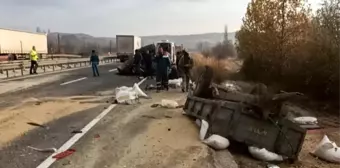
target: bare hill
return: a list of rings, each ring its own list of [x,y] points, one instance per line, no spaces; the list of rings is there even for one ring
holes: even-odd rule
[[[110,43],[111,45],[111,51],[114,52],[116,44],[115,46],[116,39],[112,37],[94,37],[90,35],[84,34],[78,33],[80,34],[59,33],[50,33],[48,37],[49,48],[53,48],[55,52],[58,52],[58,34],[59,34],[60,38],[60,52],[65,53],[71,53],[76,54],[80,53],[87,52],[92,49],[96,49],[101,52],[106,53],[110,50]],[[213,45],[223,40],[223,33],[206,33],[204,34],[179,35],[168,35],[146,36],[142,36],[142,41],[143,45],[150,44],[162,40],[167,39],[174,42],[178,44],[183,44],[187,49],[192,50],[197,50],[197,44],[201,42],[205,43],[205,45]],[[235,32],[229,34],[229,40],[235,41]]]

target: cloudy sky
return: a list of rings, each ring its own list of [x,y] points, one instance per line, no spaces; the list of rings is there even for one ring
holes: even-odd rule
[[[97,36],[114,36],[118,34],[153,35],[176,34],[189,34],[213,32],[224,32],[224,24],[228,24],[229,31],[233,31],[238,30],[241,24],[241,20],[246,10],[247,5],[250,0],[0,0],[0,27],[32,31],[35,31],[37,26],[47,30],[48,28],[52,31],[57,32],[80,33],[85,33]],[[314,7],[322,0],[309,0]]]

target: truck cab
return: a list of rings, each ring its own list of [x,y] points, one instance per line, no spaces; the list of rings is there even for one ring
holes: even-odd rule
[[[156,53],[161,46],[165,52],[166,51],[169,52],[170,59],[173,64],[175,64],[176,61],[175,44],[174,42],[171,42],[167,40],[163,40],[156,43]]]

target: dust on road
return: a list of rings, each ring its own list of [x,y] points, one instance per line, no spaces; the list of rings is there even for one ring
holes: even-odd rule
[[[184,104],[185,96],[183,93],[166,92],[152,95],[152,100],[142,100],[142,104],[138,105],[130,105],[128,106],[120,105],[113,111],[106,116],[104,120],[97,124],[95,128],[88,133],[82,140],[73,147],[77,152],[61,161],[57,161],[52,167],[75,168],[87,167],[88,168],[147,168],[154,167],[191,168],[212,167],[210,168],[228,167],[233,168],[237,167],[236,163],[231,159],[227,159],[233,157],[226,150],[222,153],[216,153],[199,140],[199,129],[192,120],[182,114],[182,109],[173,109],[155,108],[149,107],[155,103],[159,103],[163,99],[177,100],[180,104]],[[224,164],[213,159],[213,155],[223,156],[225,160],[230,160]],[[99,136],[100,134],[100,138],[94,138]],[[219,166],[214,165],[219,164]]]
[[[34,98],[30,99],[30,100],[13,107],[8,108],[0,111],[0,148],[6,146],[10,142],[16,138],[28,132],[37,127],[27,124],[28,122],[32,122],[40,124],[44,124],[75,113],[97,106],[97,104],[91,103],[81,103],[80,101],[72,100],[68,98],[61,98],[57,99],[51,98],[47,98],[39,100]]]

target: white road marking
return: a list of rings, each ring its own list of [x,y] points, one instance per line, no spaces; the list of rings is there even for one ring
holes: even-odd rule
[[[59,148],[56,152],[51,155],[38,166],[37,168],[47,168],[51,166],[56,160],[57,159],[51,158],[56,154],[65,151],[71,147],[73,145],[84,135],[96,124],[107,114],[116,106],[116,104],[112,104],[89,123],[81,130],[83,132],[81,133],[75,134],[75,135]]]
[[[65,82],[59,85],[65,85],[69,84],[80,81],[88,78],[86,77],[82,77],[84,78],[81,78],[74,80],[66,82]]]
[[[117,68],[109,70],[109,72],[113,72],[117,71]]]

